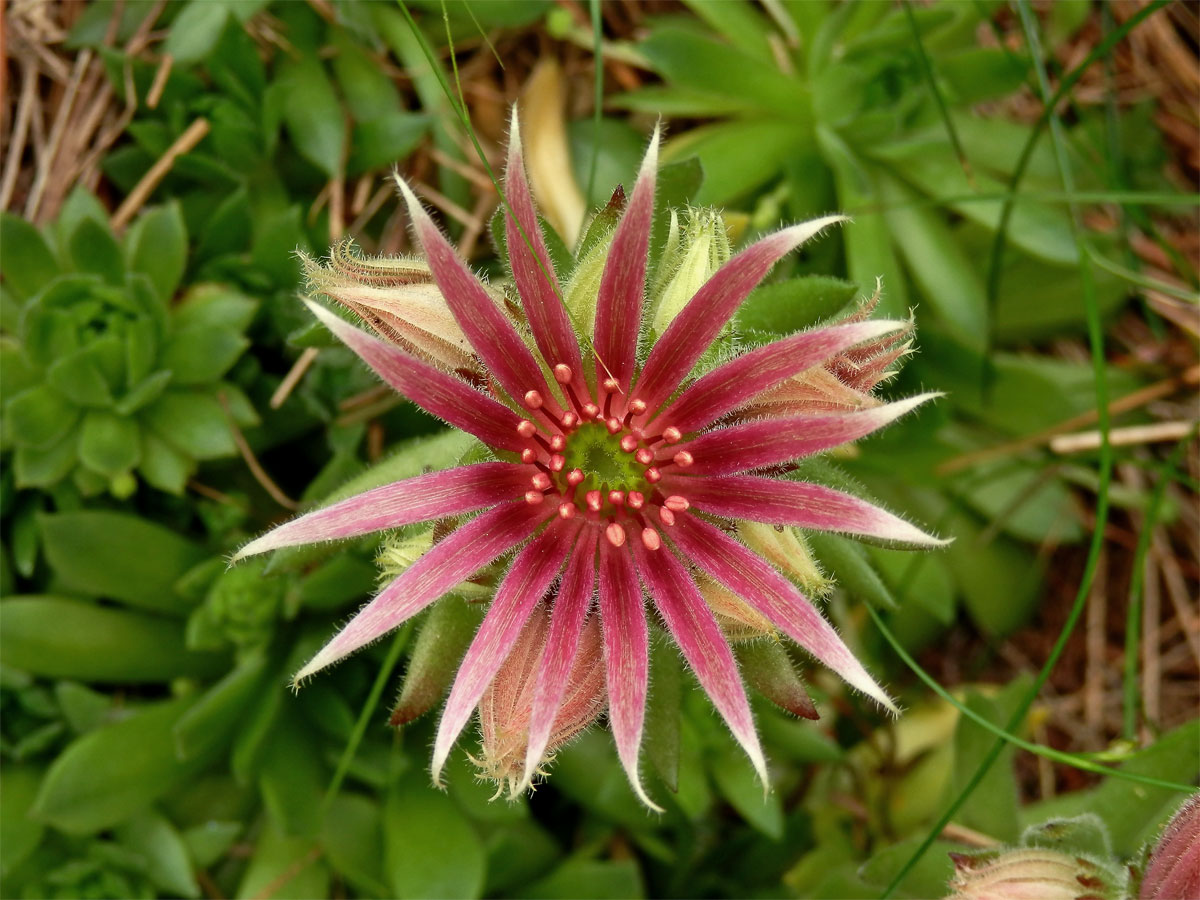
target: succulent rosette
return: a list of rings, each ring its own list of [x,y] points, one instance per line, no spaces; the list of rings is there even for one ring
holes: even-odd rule
[[[503,776],[527,786],[558,739],[585,726],[606,706],[618,753],[634,790],[650,807],[637,770],[647,699],[651,616],[665,628],[765,783],[766,769],[741,674],[722,623],[737,618],[790,638],[856,688],[893,711],[893,702],[794,582],[740,539],[739,521],[839,532],[904,546],[929,547],[943,543],[903,519],[846,492],[785,477],[796,460],[869,435],[937,395],[880,403],[869,392],[902,348],[911,323],[855,318],[837,325],[805,331],[720,361],[713,347],[746,297],[782,257],[844,218],[832,215],[768,234],[697,279],[672,314],[655,318],[662,334],[648,347],[645,297],[658,156],[656,133],[610,240],[582,256],[576,276],[564,291],[551,261],[530,192],[515,116],[506,175],[505,239],[519,308],[482,283],[450,245],[406,184],[400,183],[429,272],[484,375],[468,381],[430,355],[413,352],[420,341],[381,340],[311,302],[312,312],[387,383],[430,413],[479,439],[493,458],[383,486],[287,522],[245,546],[238,556],[439,520],[452,520],[437,540],[342,628],[295,677],[300,682],[409,620],[488,564],[513,555],[456,674],[435,739],[432,768],[435,781],[461,732],[479,707],[486,743],[499,743],[488,710],[501,703],[508,711],[494,719],[521,732],[507,738]],[[816,390],[802,376],[820,370],[834,382]],[[596,272],[582,301],[578,270]],[[602,682],[580,664],[591,648]],[[676,295],[688,281],[682,269],[672,280]]]

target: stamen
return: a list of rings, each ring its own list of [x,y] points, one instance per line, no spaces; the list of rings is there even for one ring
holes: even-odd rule
[[[627,498],[627,503],[629,507],[635,510],[640,510],[643,506],[645,501],[644,494],[638,491],[629,491]]]
[[[561,519],[568,520],[574,517],[577,511],[576,507],[573,503],[565,502],[558,507],[558,514]]]
[[[529,408],[533,410],[539,409],[544,405],[544,400],[541,394],[535,390],[530,390],[524,394],[524,404]]]
[[[643,447],[636,452],[635,457],[640,464],[644,465],[648,465],[654,460],[654,453],[648,448]]]
[[[644,476],[647,481],[651,483],[657,483],[662,477],[661,471],[656,467],[647,467],[644,473]]]
[[[627,453],[633,453],[637,448],[638,441],[633,435],[627,434],[620,439],[620,446],[622,450]]]
[[[675,512],[680,512],[685,511],[690,507],[690,503],[685,497],[678,495],[671,495],[666,498],[664,502],[665,507]]]
[[[521,458],[523,463],[532,464],[537,458],[537,452],[532,448],[527,447],[521,451]]]
[[[544,500],[544,494],[538,491],[532,491],[532,490],[525,493],[525,500],[529,505],[534,506],[540,505]]]
[[[641,531],[641,538],[644,546],[649,550],[654,551],[661,548],[661,538],[657,531],[651,527],[647,526]]]
[[[585,496],[586,503],[589,509],[594,512],[599,512],[602,505],[602,499],[600,490],[593,490],[587,492]]]
[[[602,383],[602,388],[606,393],[611,394],[618,392],[620,389],[620,385],[617,379],[613,377],[608,377]]]
[[[625,502],[625,492],[618,490],[613,490],[609,492],[608,497],[609,501],[615,506],[623,506]]]
[[[641,415],[645,413],[648,408],[646,402],[640,399],[635,399],[629,403],[628,410],[634,415]]]
[[[675,523],[675,515],[668,507],[663,506],[658,509],[660,519],[665,526],[673,526]]]
[[[573,488],[579,485],[586,477],[582,470],[577,468],[568,473],[566,479],[568,484]]]
[[[674,444],[678,442],[682,439],[682,432],[676,426],[669,426],[662,431],[662,438],[669,444]]]
[[[623,423],[615,417],[609,417],[605,424],[609,433],[614,435],[621,431],[623,427]]]
[[[555,379],[559,384],[569,384],[573,379],[573,373],[568,365],[560,363],[554,366],[553,371]]]
[[[574,412],[568,411],[563,414],[561,422],[562,427],[567,430],[573,429],[577,425],[579,424],[579,417]]]
[[[545,491],[551,487],[552,482],[549,476],[543,472],[538,472],[532,477],[531,482],[534,488],[539,491]]]
[[[624,545],[626,538],[626,533],[623,527],[619,523],[613,522],[607,526],[605,533],[606,537],[613,546],[618,548]]]
[[[561,472],[565,465],[565,457],[560,454],[556,454],[551,457],[549,464],[550,469],[555,472]]]
[[[690,467],[694,463],[694,459],[691,453],[687,451],[679,451],[673,458],[675,463],[682,468]]]
[[[566,438],[560,434],[556,434],[551,437],[550,444],[551,449],[557,453],[562,451],[566,445]]]
[[[525,438],[530,438],[534,436],[537,430],[535,425],[530,420],[522,419],[517,426],[517,431],[519,435]]]
[[[590,401],[582,407],[582,412],[588,419],[595,419],[599,416],[601,411],[599,406],[595,403]]]

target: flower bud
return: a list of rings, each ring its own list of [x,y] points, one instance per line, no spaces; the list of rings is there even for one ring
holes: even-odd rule
[[[949,886],[953,892],[947,900],[1091,900],[1116,900],[1123,892],[1109,871],[1097,863],[1080,856],[1042,848],[1023,848],[974,854],[950,854],[955,866],[955,874]]]
[[[652,325],[655,332],[661,335],[697,292],[732,255],[730,243],[721,213],[708,209],[687,209],[685,223],[681,228],[676,213],[672,212],[670,230],[659,269],[667,279],[658,294]]]
[[[1169,900],[1173,898],[1200,897],[1200,792],[1187,799],[1166,827],[1151,853],[1138,896],[1142,900]]]
[[[801,533],[792,527],[778,527],[767,524],[742,521],[738,523],[738,534],[749,547],[769,561],[800,586],[802,590],[811,595],[821,596],[828,592],[832,583],[822,572],[807,542]]]
[[[429,267],[424,261],[402,257],[363,258],[355,252],[353,242],[348,240],[333,246],[328,266],[302,254],[301,258],[310,291],[328,296],[358,315],[383,338],[450,371],[482,372],[482,368],[433,279]]]
[[[698,579],[697,586],[702,597],[712,610],[723,632],[733,641],[745,641],[769,635],[774,636],[777,632],[768,619],[753,609],[734,593],[722,585],[705,579]]]
[[[534,610],[512,650],[484,694],[478,707],[482,737],[480,758],[475,760],[483,777],[496,782],[498,795],[506,791],[514,797],[524,777],[530,722],[538,672],[542,669],[551,610],[543,603]],[[585,625],[568,676],[563,702],[554,719],[548,744],[539,766],[551,759],[555,751],[593,724],[604,710],[607,702],[601,631],[598,619],[592,616]]]

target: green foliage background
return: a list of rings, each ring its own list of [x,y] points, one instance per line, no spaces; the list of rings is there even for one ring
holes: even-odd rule
[[[1097,14],[1088,3],[1057,2],[1044,17],[996,3],[689,2],[646,19],[635,35],[598,35],[548,1],[503,0],[474,4],[193,0],[166,5],[156,25],[174,62],[157,106],[145,105],[157,64],[116,50],[156,7],[146,0],[94,0],[71,29],[68,47],[98,53],[120,100],[134,86],[136,113],[101,165],[113,208],[197,118],[209,123],[207,137],[177,161],[129,228],[113,229],[110,208],[79,186],[44,228],[4,213],[0,318],[3,442],[0,638],[0,885],[4,896],[326,897],[941,896],[964,832],[1008,844],[1045,819],[1096,813],[1108,856],[1133,858],[1197,778],[1200,741],[1196,719],[1168,731],[1140,718],[1135,689],[1126,701],[1127,741],[1092,759],[1025,744],[1071,768],[1113,774],[1047,801],[1021,805],[1012,743],[1029,737],[1029,710],[1054,663],[1006,684],[973,683],[984,663],[964,665],[968,683],[943,687],[915,679],[906,664],[959,625],[994,643],[1032,621],[1046,596],[1045,545],[1077,545],[1091,560],[1071,613],[1079,617],[1110,505],[1170,523],[1178,513],[1157,489],[1131,497],[1109,491],[1114,450],[1059,461],[1034,448],[946,471],[946,462],[1044,430],[1162,378],[1166,372],[1105,357],[1102,332],[1145,285],[1127,239],[1133,225],[1158,240],[1153,219],[1196,204],[1162,176],[1165,154],[1147,106],[1082,106],[1031,123],[992,112],[1016,95],[1046,98],[1049,52]],[[578,181],[598,204],[635,171],[652,118],[667,116],[673,200],[743,210],[746,235],[837,209],[856,222],[786,265],[746,303],[738,323],[750,342],[833,318],[883,277],[883,315],[916,314],[920,351],[889,391],[947,390],[938,407],[864,445],[858,457],[812,463],[808,476],[854,486],[958,539],[946,553],[914,556],[814,535],[813,549],[839,585],[828,614],[910,708],[893,723],[814,672],[821,722],[801,722],[762,701],[755,710],[775,779],[767,796],[670,648],[656,647],[650,759],[664,816],[647,815],[630,792],[605,731],[593,730],[557,756],[550,780],[529,799],[493,803],[460,749],[443,793],[428,784],[429,715],[396,733],[384,726],[388,701],[414,645],[412,625],[292,694],[286,679],[376,587],[375,539],[297,550],[227,569],[231,551],[287,512],[241,461],[238,439],[302,506],[454,462],[467,445],[408,404],[388,401],[356,416],[345,409],[375,382],[311,323],[295,297],[303,284],[294,250],[322,255],[329,242],[329,204],[313,205],[324,189],[438,151],[468,164],[448,46],[480,53],[481,32],[496,46],[531,35],[592,49],[642,72],[648,86],[607,96],[599,114],[568,123]],[[458,166],[434,161],[427,177],[448,200],[470,210],[473,190]],[[1102,202],[1120,210],[1126,231],[1086,231],[1079,206]],[[270,402],[296,357],[318,346],[317,361],[280,406]],[[1088,339],[1091,362],[1044,353],[1050,342]],[[367,419],[380,424],[391,443],[382,460],[368,464]],[[1158,484],[1178,480],[1181,449],[1156,461]],[[392,203],[361,223],[367,246],[386,228]],[[1021,47],[978,37],[1004,22],[1024,38]],[[1136,25],[1104,22],[1113,44]],[[1106,61],[1103,42],[1079,70]]]

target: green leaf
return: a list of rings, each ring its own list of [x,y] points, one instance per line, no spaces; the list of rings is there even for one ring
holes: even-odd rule
[[[1018,823],[1018,790],[1013,771],[1014,748],[1008,744],[958,813],[955,821],[1007,843],[1015,842],[1021,833]],[[994,745],[996,738],[992,733],[963,716],[955,732],[954,776],[950,796],[956,796],[964,789]],[[1010,719],[1029,686],[1027,677],[1012,681],[997,697],[989,698],[974,689],[967,689],[965,699],[966,707],[1002,728]]]
[[[383,875],[382,860],[383,853],[382,814],[378,801],[359,794],[344,793],[338,795],[330,804],[321,830],[321,843],[331,867],[359,891],[368,896],[387,896],[390,892]]]
[[[231,368],[241,354],[249,345],[249,341],[239,333],[217,328],[190,328],[177,331],[168,339],[163,349],[159,364],[173,374],[173,382],[182,385],[197,385],[206,384],[218,379]]]
[[[354,130],[347,166],[347,172],[358,173],[393,164],[407,157],[420,143],[430,130],[431,120],[428,116],[398,110],[359,123]]]
[[[835,576],[838,583],[852,596],[866,600],[880,610],[896,609],[897,605],[895,598],[872,564],[865,547],[855,541],[830,533],[805,532],[818,560]]]
[[[405,900],[420,900],[424,898],[473,898],[481,896],[485,873],[485,854],[479,838],[471,824],[450,798],[430,785],[425,771],[417,769],[401,776],[387,796],[383,815],[384,853],[385,873],[395,897]]]
[[[69,254],[76,270],[82,273],[99,275],[109,285],[120,286],[124,280],[125,269],[120,247],[109,228],[93,219],[89,218],[82,221],[70,235],[69,244]]]
[[[221,285],[202,284],[191,287],[172,312],[172,327],[178,331],[197,329],[223,330],[233,333],[242,333],[248,327],[258,309],[258,302],[252,298]]]
[[[338,29],[331,36],[331,43],[335,52],[332,61],[333,71],[342,95],[351,114],[357,122],[367,122],[402,110],[400,95],[394,82],[376,62],[371,53],[352,39],[346,31]]]
[[[641,874],[634,859],[610,860],[593,860],[581,858],[575,858],[566,861],[547,876],[521,890],[521,895],[532,900],[549,900],[553,898],[570,897],[579,900],[636,900],[646,896]]]
[[[28,299],[34,295],[60,272],[61,268],[40,232],[28,221],[5,211],[0,216],[0,243],[4,248],[0,270],[4,277],[6,287],[21,299]]]
[[[191,0],[173,21],[163,48],[164,52],[171,55],[178,65],[188,65],[198,62],[208,56],[217,42],[229,13],[228,5],[222,0]]]
[[[155,399],[163,392],[172,379],[172,373],[168,371],[158,371],[149,375],[127,392],[113,407],[115,412],[122,416],[130,416]]]
[[[226,743],[257,692],[262,686],[268,671],[266,658],[260,654],[251,654],[211,688],[180,718],[174,729],[175,746],[179,758],[185,760],[206,753],[214,744],[220,746]]]
[[[140,460],[141,451],[139,430],[136,422],[105,411],[90,411],[84,417],[80,435],[79,460],[94,471],[111,478],[131,470]]]
[[[112,405],[113,397],[108,382],[101,369],[97,364],[92,348],[85,347],[61,358],[51,365],[47,372],[47,382],[74,403],[81,406],[104,407]]]
[[[4,408],[6,431],[16,445],[38,449],[46,448],[56,443],[74,428],[80,411],[60,393],[48,385],[41,385],[25,391],[12,398]]]
[[[722,737],[709,762],[709,772],[718,791],[737,811],[745,821],[768,838],[777,841],[783,837],[784,823],[782,804],[778,792],[771,792],[763,785],[743,751],[730,738]]]
[[[125,239],[130,270],[147,275],[159,296],[164,302],[170,302],[183,276],[186,265],[188,245],[187,233],[181,207],[177,200],[167,205],[154,209],[140,216],[131,227]]]
[[[192,867],[187,848],[181,836],[171,823],[160,814],[148,811],[135,816],[117,828],[115,834],[119,842],[146,859],[146,875],[161,890],[172,896],[191,898],[200,896],[200,890],[192,871]]]
[[[0,830],[4,835],[4,840],[0,842],[0,877],[8,878],[15,869],[36,850],[46,830],[43,824],[29,818],[28,814],[35,798],[42,773],[33,767],[7,761],[0,774]]]
[[[194,459],[204,460],[234,455],[236,449],[225,414],[217,400],[210,395],[191,391],[178,391],[171,389],[142,412],[142,422],[168,444]]]
[[[78,442],[75,435],[69,433],[57,443],[46,449],[18,446],[14,454],[13,469],[17,486],[23,488],[35,487],[42,488],[52,487],[68,474],[77,462],[77,448]]]
[[[118,723],[86,734],[67,747],[52,764],[40,788],[33,810],[34,817],[68,833],[92,833],[115,825],[145,809],[159,797],[184,782],[202,767],[208,760],[179,761],[173,752],[171,733],[174,724],[191,704],[188,698],[153,705]]]
[[[193,264],[206,261],[225,254],[242,252],[250,241],[253,233],[253,220],[247,189],[240,187],[225,198],[213,212],[203,229],[194,255]]]
[[[241,900],[255,900],[269,895],[274,900],[309,900],[330,896],[330,876],[328,868],[317,856],[312,838],[288,836],[274,826],[268,817],[259,835],[253,856],[234,895]]]
[[[299,62],[289,62],[279,67],[278,77],[284,86],[284,122],[297,151],[331,178],[335,177],[341,168],[345,148],[346,134],[344,114],[322,62],[318,56],[303,56]]]
[[[177,496],[182,494],[188,478],[193,470],[195,465],[190,459],[154,435],[143,430],[142,435],[142,458],[138,471],[149,485]]]
[[[5,664],[42,677],[76,679],[87,682],[140,683],[163,683],[175,678],[210,675],[221,670],[225,659],[217,654],[194,653],[185,649],[182,626],[176,621],[121,608],[51,596],[10,597],[0,607],[0,623],[4,623],[0,639]]]
[[[671,140],[664,151],[664,162],[671,162],[691,156],[698,157],[703,167],[704,182],[694,198],[696,204],[702,206],[721,206],[747,194],[770,180],[785,162],[808,140],[806,130],[799,124],[786,120],[768,118],[764,119],[746,119],[694,128]]]
[[[303,724],[293,706],[287,705],[275,722],[263,751],[262,766],[259,775],[259,789],[270,818],[284,834],[310,837],[316,837],[321,825],[319,801],[328,777],[318,757],[319,751],[310,729]]]
[[[63,587],[96,596],[111,598],[149,610],[182,614],[187,606],[173,591],[174,582],[206,555],[203,549],[163,527],[133,515],[99,511],[78,511],[43,516],[40,521],[46,557]]]
[[[855,283],[831,276],[809,275],[761,286],[752,291],[737,312],[739,327],[746,330],[766,332],[775,335],[785,335],[811,327],[838,314],[848,305],[858,292],[858,287]]]

